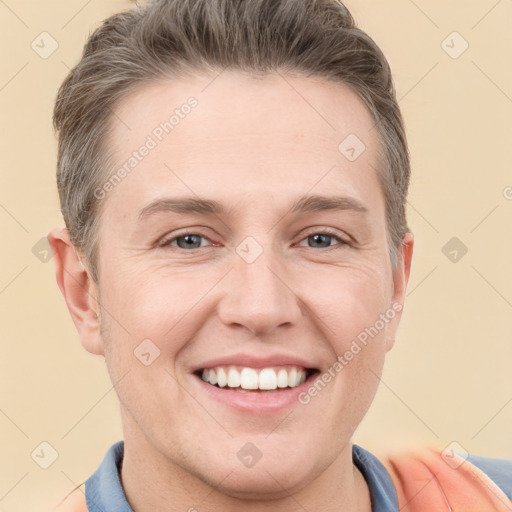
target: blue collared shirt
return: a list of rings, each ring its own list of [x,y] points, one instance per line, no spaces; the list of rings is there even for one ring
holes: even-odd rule
[[[85,489],[86,501],[89,512],[133,512],[127,500],[122,487],[119,474],[124,451],[124,441],[119,441],[110,447],[96,472],[85,482]],[[369,487],[373,512],[398,512],[398,502],[396,492],[390,476],[380,461],[372,454],[354,443],[353,448],[353,462],[363,475]],[[512,499],[512,460],[490,458],[470,454],[467,460],[481,469]]]

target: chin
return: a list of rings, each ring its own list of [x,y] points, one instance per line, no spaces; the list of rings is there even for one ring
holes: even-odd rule
[[[221,475],[217,475],[216,482],[222,482],[218,489],[223,493],[237,499],[258,501],[282,499],[306,486],[312,478],[303,468],[299,473],[296,466],[284,467],[277,462],[274,464],[269,464],[268,467],[258,464],[259,468],[242,469],[238,468],[226,478],[226,474]]]

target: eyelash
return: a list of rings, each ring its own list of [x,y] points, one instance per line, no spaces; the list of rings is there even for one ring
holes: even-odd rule
[[[342,238],[335,233],[328,229],[325,229],[321,231],[314,231],[310,233],[305,235],[300,241],[301,242],[314,235],[326,235],[335,239],[339,242],[338,246],[352,246],[351,242],[348,241]],[[191,231],[176,235],[171,238],[165,239],[158,245],[161,247],[167,247],[172,245],[170,244],[180,238],[191,235],[199,237],[210,241],[207,237],[195,232]],[[200,247],[192,249],[183,249],[176,246],[172,246],[183,251],[190,252],[200,249],[205,247]],[[338,247],[335,245],[324,248],[319,249],[327,250],[332,249]],[[310,247],[308,248],[314,249],[314,247]]]

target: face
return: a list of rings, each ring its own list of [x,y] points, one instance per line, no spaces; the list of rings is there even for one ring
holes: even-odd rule
[[[99,288],[91,287],[100,304],[100,329],[81,335],[85,346],[92,352],[104,354],[120,400],[126,444],[150,447],[164,465],[174,463],[214,487],[231,472],[222,487],[235,495],[271,492],[283,486],[296,489],[318,476],[342,454],[375,396],[386,352],[391,348],[399,321],[410,257],[401,250],[397,269],[391,267],[387,242],[384,198],[375,169],[379,167],[377,134],[369,113],[356,95],[343,85],[300,77],[270,75],[257,79],[226,71],[217,77],[198,77],[150,85],[126,97],[116,110],[109,142],[115,172],[139,152],[118,181],[98,191],[102,209],[99,233]],[[224,370],[234,388],[240,371],[246,388],[257,374],[261,387],[287,386],[265,391],[236,391],[201,380],[204,368],[206,376],[222,382]],[[171,131],[161,128],[177,108]],[[300,378],[294,381],[294,366]]]

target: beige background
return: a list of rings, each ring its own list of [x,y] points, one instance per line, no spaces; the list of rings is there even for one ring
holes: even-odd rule
[[[512,459],[512,227],[512,172],[511,167],[512,99],[512,0],[409,1],[351,0],[346,2],[360,23],[384,49],[393,69],[412,152],[413,174],[408,214],[417,241],[403,321],[395,347],[389,355],[378,396],[353,440],[370,450],[406,442],[446,444],[456,441],[469,452]],[[0,0],[0,34],[2,65],[0,70],[1,156],[0,222],[2,229],[2,263],[0,267],[0,306],[2,338],[0,416],[0,511],[42,510],[95,471],[109,445],[122,438],[117,401],[102,358],[90,355],[82,348],[55,281],[52,260],[42,263],[31,250],[53,226],[62,225],[55,183],[56,143],[51,127],[52,101],[69,68],[77,62],[87,36],[103,18],[130,5],[126,0],[91,0],[30,1]],[[43,440],[51,444],[60,455],[48,469],[42,469],[30,456]],[[49,32],[60,46],[45,60],[30,47],[43,30]],[[455,264],[441,250],[452,237],[458,237],[469,249]],[[451,53],[461,50],[463,41],[451,32],[458,31],[470,47],[456,59],[444,51],[442,41]]]

